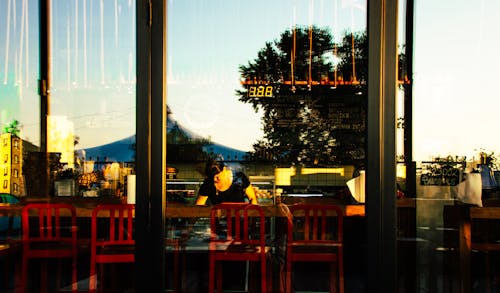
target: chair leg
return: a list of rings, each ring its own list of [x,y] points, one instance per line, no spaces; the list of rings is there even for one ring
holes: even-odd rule
[[[285,272],[285,264],[280,262],[279,265],[279,292],[281,293],[285,293],[285,281],[286,277]]]
[[[267,288],[268,290],[266,279],[267,281],[267,268],[266,259],[264,258],[262,259],[261,260],[261,292],[267,292]]]
[[[214,292],[215,272],[215,261],[210,255],[209,264],[209,279],[208,283],[209,283],[208,291],[209,293],[213,293]]]
[[[47,292],[47,288],[48,284],[47,279],[48,278],[47,273],[47,259],[43,259],[40,266],[40,292]],[[60,278],[60,276],[55,277],[58,278]],[[58,279],[57,281],[59,281]]]
[[[174,265],[173,272],[174,279],[173,282],[173,292],[175,293],[179,292],[179,251],[177,247],[174,248],[173,257],[173,261]]]
[[[27,286],[28,268],[28,261],[29,261],[27,257],[25,257],[25,253],[23,253],[22,262],[22,269],[21,284],[20,289],[21,287],[21,292],[27,292]]]
[[[490,262],[490,254],[487,252],[486,251],[485,258],[485,275],[486,285],[485,289],[487,293],[491,293],[492,292],[491,285],[491,281]]]
[[[337,268],[336,263],[332,263],[334,262],[330,263],[330,274],[329,281],[330,291],[328,292],[334,293],[338,292],[337,289]]]
[[[97,280],[96,271],[96,264],[94,259],[91,260],[91,261],[89,277],[89,292],[91,293],[95,293],[96,291]]]
[[[77,269],[77,258],[76,253],[73,257],[72,262],[72,292],[78,292],[78,286]]]
[[[339,254],[338,255],[337,265],[338,265],[339,290],[340,293],[344,293],[344,275],[343,256],[343,250],[340,250]]]
[[[292,291],[292,262],[289,260],[286,261],[285,280],[285,292],[287,293],[291,293]]]
[[[271,259],[270,257],[269,262],[266,262],[267,270],[267,277],[266,275],[267,283],[267,292],[272,292],[274,291],[273,286],[273,276],[272,274],[273,270],[273,266],[272,257]]]
[[[217,278],[216,282],[217,286],[216,285],[217,291],[219,293],[223,292],[222,291],[222,280],[223,266],[221,262],[216,262],[215,266],[216,268],[216,278]]]
[[[185,273],[186,265],[186,258],[184,249],[180,245],[176,244],[171,247],[173,247],[172,251],[173,265],[172,264],[173,271],[172,292],[176,293],[184,291],[184,284],[186,277],[186,271]]]

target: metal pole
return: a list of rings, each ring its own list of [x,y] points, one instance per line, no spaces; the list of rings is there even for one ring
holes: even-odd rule
[[[366,215],[368,248],[367,253],[367,288],[374,292],[397,292],[397,263],[396,240],[396,113],[397,67],[397,0],[375,0],[368,2],[368,34],[369,38],[368,91],[368,146],[366,190],[370,191],[366,198]]]
[[[404,82],[404,151],[406,171],[406,195],[412,197],[416,197],[416,167],[413,161],[413,142],[412,138],[413,134],[412,117],[412,104],[413,66],[413,39],[414,5],[414,0],[406,0],[405,48],[407,75],[407,81]]]
[[[38,88],[40,99],[40,158],[40,180],[41,184],[39,192],[42,197],[49,197],[50,164],[48,153],[48,144],[47,140],[48,136],[48,129],[47,122],[50,112],[50,74],[51,70],[50,65],[50,57],[51,51],[50,42],[51,38],[50,31],[51,31],[50,24],[51,4],[50,0],[40,0],[39,4],[40,26],[39,46],[40,62]]]
[[[159,0],[138,0],[136,4],[137,14],[136,20],[137,38],[137,82],[136,153],[136,170],[137,174],[136,197],[136,292],[165,292],[165,250],[164,243],[165,231],[166,175],[166,98],[164,81],[166,69],[165,59],[166,53],[165,16],[166,12],[165,1]]]

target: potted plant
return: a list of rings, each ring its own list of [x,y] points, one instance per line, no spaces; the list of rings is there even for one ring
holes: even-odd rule
[[[477,166],[481,174],[482,182],[482,190],[490,190],[498,188],[498,183],[495,177],[495,173],[493,172],[498,172],[497,161],[496,157],[494,156],[494,152],[489,152],[483,149],[481,149],[479,153],[480,158],[480,162]]]

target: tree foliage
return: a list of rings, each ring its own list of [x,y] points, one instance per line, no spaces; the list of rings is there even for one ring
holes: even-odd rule
[[[327,165],[338,164],[347,164],[364,159],[366,118],[367,40],[366,33],[346,33],[339,44],[334,43],[333,37],[329,29],[314,27],[298,27],[284,31],[277,40],[267,43],[257,54],[257,58],[239,67],[241,79],[245,81],[244,88],[236,91],[241,102],[251,104],[255,111],[261,111],[264,137],[253,145],[252,159],[270,161],[280,164]],[[249,95],[249,85],[272,86],[272,96]]]
[[[13,136],[14,136],[18,137],[20,133],[20,128],[21,126],[18,120],[13,120],[12,122],[5,126],[3,132],[5,133],[9,133]]]
[[[187,135],[181,130],[176,121],[171,130],[167,134],[167,147],[169,154],[168,159],[168,163],[191,162],[199,161],[203,161],[207,159],[210,154],[205,153],[203,149],[204,145],[210,144],[210,140],[201,138],[192,138]]]

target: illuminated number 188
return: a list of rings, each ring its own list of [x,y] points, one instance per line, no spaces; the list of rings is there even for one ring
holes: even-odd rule
[[[273,95],[273,87],[271,86],[261,86],[255,87],[257,86],[253,86],[249,88],[248,95],[250,97],[272,97]]]

